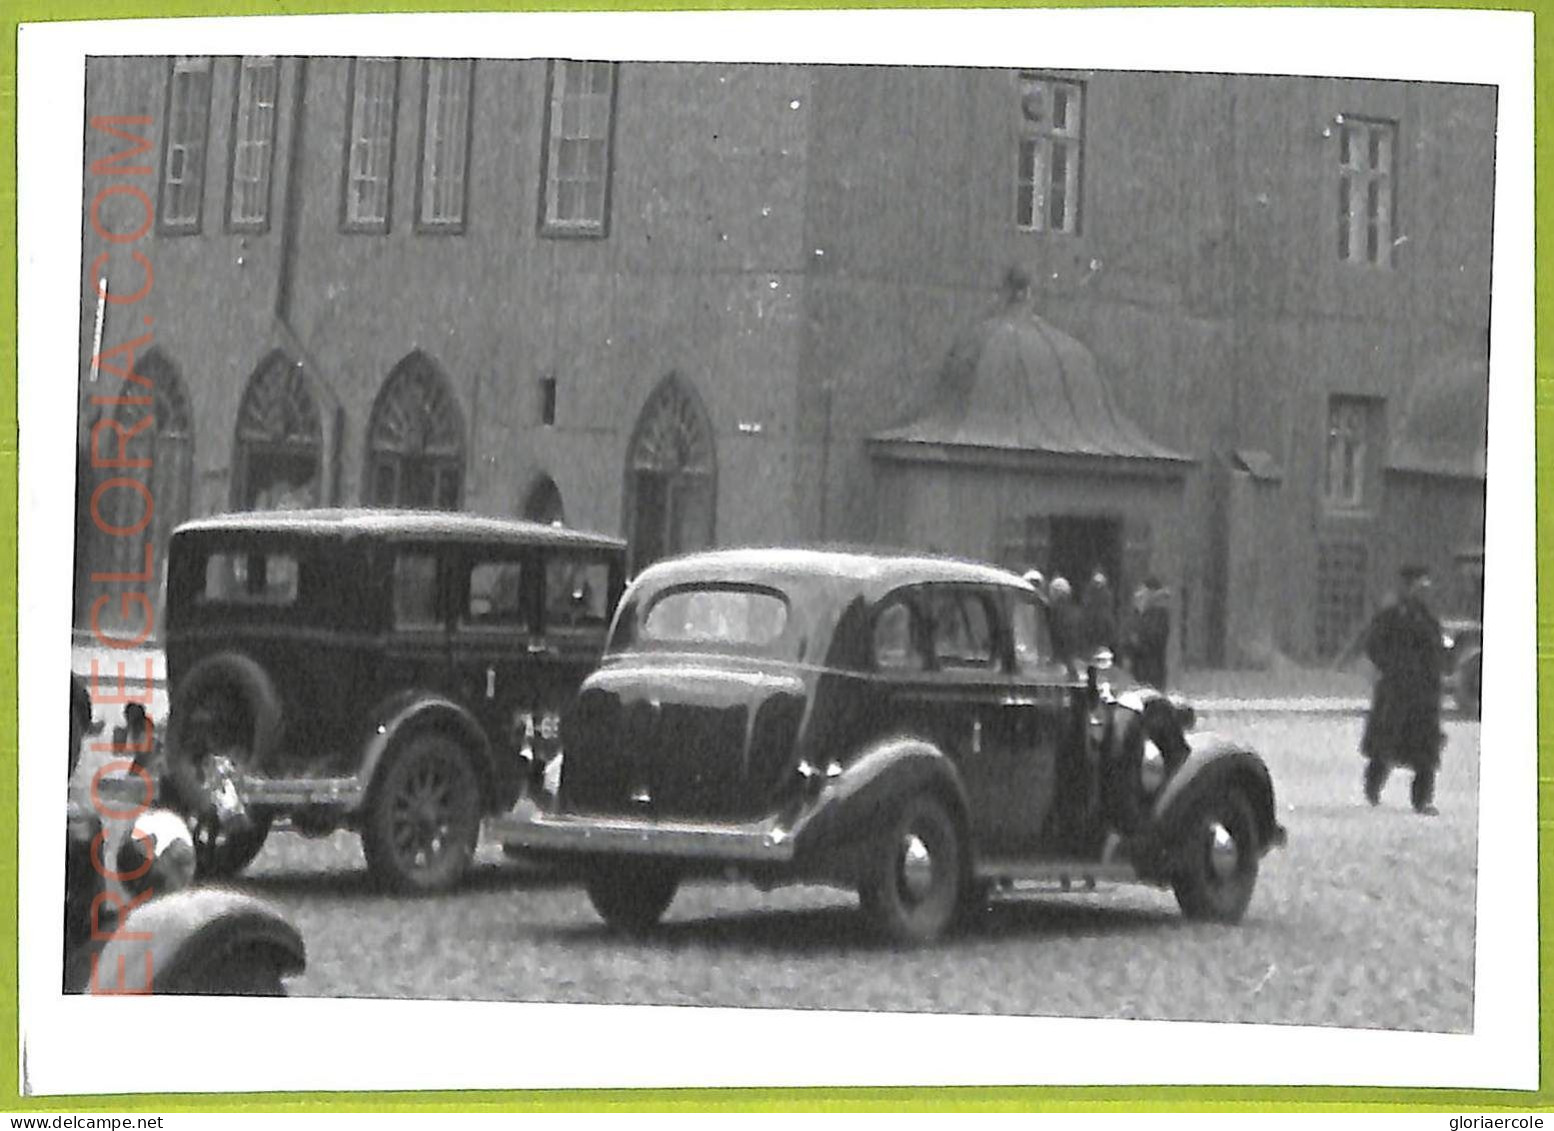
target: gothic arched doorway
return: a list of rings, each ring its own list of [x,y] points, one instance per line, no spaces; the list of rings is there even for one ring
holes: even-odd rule
[[[134,373],[141,381],[127,379],[121,387],[113,418],[118,428],[105,427],[88,439],[91,491],[85,495],[86,520],[94,534],[93,573],[118,576],[122,583],[91,582],[82,597],[81,614],[87,617],[96,598],[132,587],[155,595],[157,625],[160,621],[168,546],[172,530],[190,517],[194,442],[192,415],[185,388],[175,365],[156,349],[134,362]],[[99,610],[99,629],[112,635],[141,636],[145,628],[138,611],[122,623],[114,616],[124,603],[112,598]],[[99,460],[148,461],[150,466],[90,467],[93,447]],[[146,546],[151,546],[151,578],[130,583],[146,574]]]
[[[322,429],[319,413],[301,366],[279,351],[270,354],[252,375],[239,408],[235,436],[235,472],[233,480],[233,505],[240,510],[292,509],[317,505],[321,497]]]
[[[541,473],[534,481],[526,494],[521,511],[522,517],[529,520],[548,524],[553,523],[563,523],[565,519],[563,499],[556,483],[549,475]]]
[[[369,506],[455,510],[461,505],[464,467],[464,435],[460,411],[443,375],[426,355],[416,350],[400,362],[389,375],[375,403],[368,427],[368,464],[364,498]]]
[[[694,388],[672,373],[657,386],[642,410],[628,450],[626,502],[633,567],[638,570],[662,558],[711,546],[713,540],[716,498],[716,460],[711,422]]]

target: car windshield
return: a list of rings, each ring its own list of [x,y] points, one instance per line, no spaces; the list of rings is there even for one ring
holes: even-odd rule
[[[782,596],[767,590],[731,587],[698,587],[670,591],[658,597],[648,609],[642,620],[639,636],[645,642],[721,645],[760,649],[775,643],[783,635],[788,619],[788,603]]]

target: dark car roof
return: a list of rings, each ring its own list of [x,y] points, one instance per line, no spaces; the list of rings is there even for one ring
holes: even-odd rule
[[[638,577],[636,585],[657,588],[701,581],[723,581],[780,583],[785,580],[854,583],[873,599],[903,585],[930,583],[954,583],[1005,586],[1029,591],[1030,587],[1020,576],[990,565],[944,556],[861,549],[807,548],[742,548],[699,553],[664,561],[651,566]]]
[[[228,532],[295,535],[313,537],[398,539],[402,538],[463,540],[530,545],[551,545],[623,550],[626,542],[616,537],[523,520],[444,511],[418,511],[364,508],[320,508],[314,509],[228,513],[182,523],[175,533]]]

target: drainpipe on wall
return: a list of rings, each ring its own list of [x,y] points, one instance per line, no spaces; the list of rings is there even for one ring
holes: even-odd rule
[[[341,505],[343,492],[342,478],[345,413],[343,401],[291,321],[293,286],[302,204],[304,132],[309,60],[306,56],[296,58],[292,86],[292,115],[279,251],[280,259],[274,308],[276,325],[287,345],[310,375],[312,386],[322,391],[332,405],[331,421],[323,439],[327,448],[321,470],[328,478],[319,493],[320,503]]]

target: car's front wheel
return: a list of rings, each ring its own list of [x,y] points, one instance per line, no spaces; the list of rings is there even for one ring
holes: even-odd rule
[[[480,786],[468,755],[455,741],[441,734],[425,733],[411,737],[391,751],[379,773],[363,829],[363,845],[370,872],[386,889],[413,894],[446,890],[461,878],[472,859],[479,833],[481,810]]]
[[[630,934],[640,934],[649,930],[659,922],[677,892],[678,876],[668,869],[631,861],[614,861],[596,866],[588,876],[586,888],[590,901],[605,923],[615,930]]]
[[[861,906],[875,927],[893,941],[914,945],[930,942],[942,934],[962,907],[963,854],[957,827],[946,807],[934,796],[923,793],[903,806],[883,836],[872,845],[859,889]]]
[[[1186,824],[1180,848],[1180,867],[1173,879],[1173,889],[1183,912],[1188,918],[1228,923],[1240,922],[1249,904],[1257,879],[1260,854],[1258,827],[1251,806],[1241,792],[1231,789],[1205,799],[1194,808]]]

